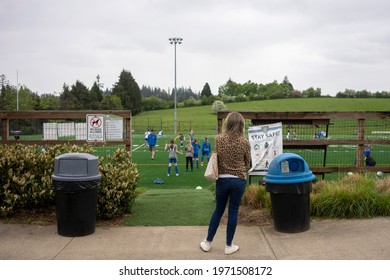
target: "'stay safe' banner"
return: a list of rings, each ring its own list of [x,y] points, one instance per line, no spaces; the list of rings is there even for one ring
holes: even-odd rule
[[[255,171],[267,171],[272,159],[283,152],[283,144],[282,127],[282,123],[281,122],[277,123],[258,126],[249,127],[248,132],[248,136],[251,147],[252,167],[250,172]]]

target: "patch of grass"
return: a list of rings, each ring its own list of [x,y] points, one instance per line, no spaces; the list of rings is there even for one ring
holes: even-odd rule
[[[133,207],[132,213],[123,223],[124,225],[131,226],[178,226],[201,225],[208,225],[210,217],[215,205],[214,199],[212,193],[207,189],[197,190],[193,189],[189,190],[183,189],[153,189],[145,192],[138,196]]]
[[[378,181],[363,175],[355,174],[352,176],[347,176],[337,181],[322,182],[320,188],[315,188],[316,190],[311,197],[311,215],[314,216],[328,218],[364,218],[376,216],[386,216],[390,215],[390,192],[386,191],[380,191],[378,187]]]
[[[147,191],[147,189],[142,187],[137,187],[135,192],[136,196],[140,195],[145,192]]]
[[[264,186],[261,186],[256,184],[252,184],[248,186],[247,187],[243,196],[243,203],[252,207],[256,209],[265,208],[271,208],[270,198],[270,194],[266,191]]]
[[[164,135],[163,137],[159,137],[154,160],[151,160],[151,156],[147,146],[143,145],[144,141],[143,137],[133,137],[133,143],[135,147],[132,153],[133,162],[136,163],[141,178],[137,190],[137,196],[131,210],[131,213],[122,224],[130,226],[152,226],[191,225],[207,225],[215,205],[213,194],[213,183],[208,181],[204,177],[205,165],[198,168],[194,165],[194,170],[186,172],[184,155],[178,155],[178,160],[179,176],[175,176],[175,169],[172,165],[170,177],[167,176],[168,160],[168,152],[163,151],[163,146],[172,136]],[[154,184],[156,178],[162,179],[165,184]],[[202,190],[196,190],[197,186],[202,186]]]
[[[310,195],[311,212],[311,216],[322,218],[367,218],[377,216],[390,216],[390,177],[380,178],[376,178],[372,176],[363,174],[356,174],[349,176],[339,174],[339,179],[330,181],[319,181],[313,185],[312,191]],[[270,196],[263,186],[252,184],[247,187],[243,197],[243,203],[254,208],[265,209],[273,208],[270,201]]]
[[[390,193],[390,176],[388,177],[383,178],[379,179],[380,178],[376,179],[376,184],[379,192],[382,193]]]

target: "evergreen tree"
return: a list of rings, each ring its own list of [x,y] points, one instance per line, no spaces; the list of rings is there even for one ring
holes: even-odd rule
[[[59,97],[58,97],[53,94],[44,94],[40,96],[40,109],[43,110],[58,110],[59,106]]]
[[[201,92],[201,98],[206,97],[210,97],[212,94],[210,87],[208,83],[206,83],[203,88]]]
[[[120,98],[117,96],[109,95],[105,95],[101,103],[101,109],[104,110],[123,110],[123,109]]]
[[[3,110],[16,110],[16,104],[17,100],[16,96],[17,96],[16,92],[16,88],[15,88],[12,86],[7,84],[2,88],[0,102],[0,109]]]
[[[141,89],[141,95],[143,98],[156,97],[157,97],[165,101],[167,101],[171,100],[171,96],[164,90],[161,89],[157,87],[156,88],[152,88],[149,86],[147,86],[143,85]]]
[[[200,99],[199,98],[199,94],[194,93],[191,88],[187,88],[181,87],[182,88],[177,88],[177,102],[183,102],[191,97],[192,97],[196,100]],[[171,95],[171,99],[173,102],[174,98],[174,90],[173,88]]]
[[[78,79],[75,84],[76,85],[72,85],[71,89],[71,93],[75,98],[77,101],[74,105],[74,109],[76,110],[80,110],[91,109],[90,107],[91,101],[88,88],[81,82]]]
[[[90,109],[95,110],[96,110],[100,109],[102,100],[103,100],[103,94],[98,84],[98,81],[95,81],[90,91],[90,106],[89,104]]]
[[[282,83],[282,86],[286,87],[292,90],[294,89],[293,85],[291,84],[287,76],[285,76]]]
[[[281,84],[280,85],[279,98],[288,98],[292,97],[294,89],[293,86],[288,79],[288,78],[289,77],[285,76]]]
[[[142,107],[142,99],[140,89],[138,85],[133,77],[129,71],[123,70],[122,71],[119,77],[119,81],[115,84],[113,90],[113,94],[119,97],[121,101],[122,105],[125,110],[131,110],[133,115],[135,115],[141,111]]]
[[[19,89],[19,110],[39,110],[40,108],[40,98],[38,94],[34,93],[29,89],[25,86],[21,86]]]
[[[60,110],[75,110],[76,108],[76,104],[77,100],[74,95],[70,92],[69,87],[68,85],[64,84],[63,87],[63,91],[60,96],[59,99],[59,104]]]
[[[9,82],[4,74],[3,73],[0,77],[1,88],[0,97],[0,109],[3,110],[15,110],[16,108],[16,88],[10,85]]]

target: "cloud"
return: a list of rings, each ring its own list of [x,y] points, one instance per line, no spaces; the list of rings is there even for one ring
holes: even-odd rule
[[[63,83],[72,84],[78,79],[90,87],[98,74],[109,89],[117,80],[122,69],[130,70],[138,84],[168,89],[173,87],[174,73],[173,46],[169,44],[168,37],[183,37],[183,44],[177,47],[177,76],[178,86],[190,87],[199,92],[205,83],[209,83],[214,94],[230,78],[241,83],[251,80],[257,83],[268,83],[274,80],[281,81],[286,74],[296,88],[302,90],[312,86],[322,88],[324,93],[334,94],[347,88],[375,90],[390,90],[390,84],[383,75],[390,72],[390,19],[387,14],[390,9],[390,2],[386,0],[348,0],[344,1],[328,0],[272,0],[259,1],[251,0],[199,1],[177,0],[114,0],[109,3],[101,0],[65,1],[35,0],[3,0],[0,4],[0,30],[3,42],[0,46],[0,73],[6,75],[12,82],[18,69],[19,80],[33,90],[42,93],[61,91]]]

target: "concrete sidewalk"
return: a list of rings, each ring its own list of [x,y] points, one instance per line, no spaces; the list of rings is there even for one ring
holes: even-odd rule
[[[155,259],[168,260],[292,260],[390,260],[390,217],[378,217],[373,219],[312,221],[310,230],[300,233],[281,233],[274,230],[273,226],[244,226],[238,225],[234,241],[240,247],[240,251],[227,257],[224,253],[225,225],[220,226],[210,252],[206,253],[201,250],[199,246],[200,241],[205,237],[207,230],[206,226],[170,227],[97,227],[95,233],[84,237],[63,237],[57,234],[57,226],[41,226],[0,223],[0,259],[5,260],[102,260],[151,260]]]

